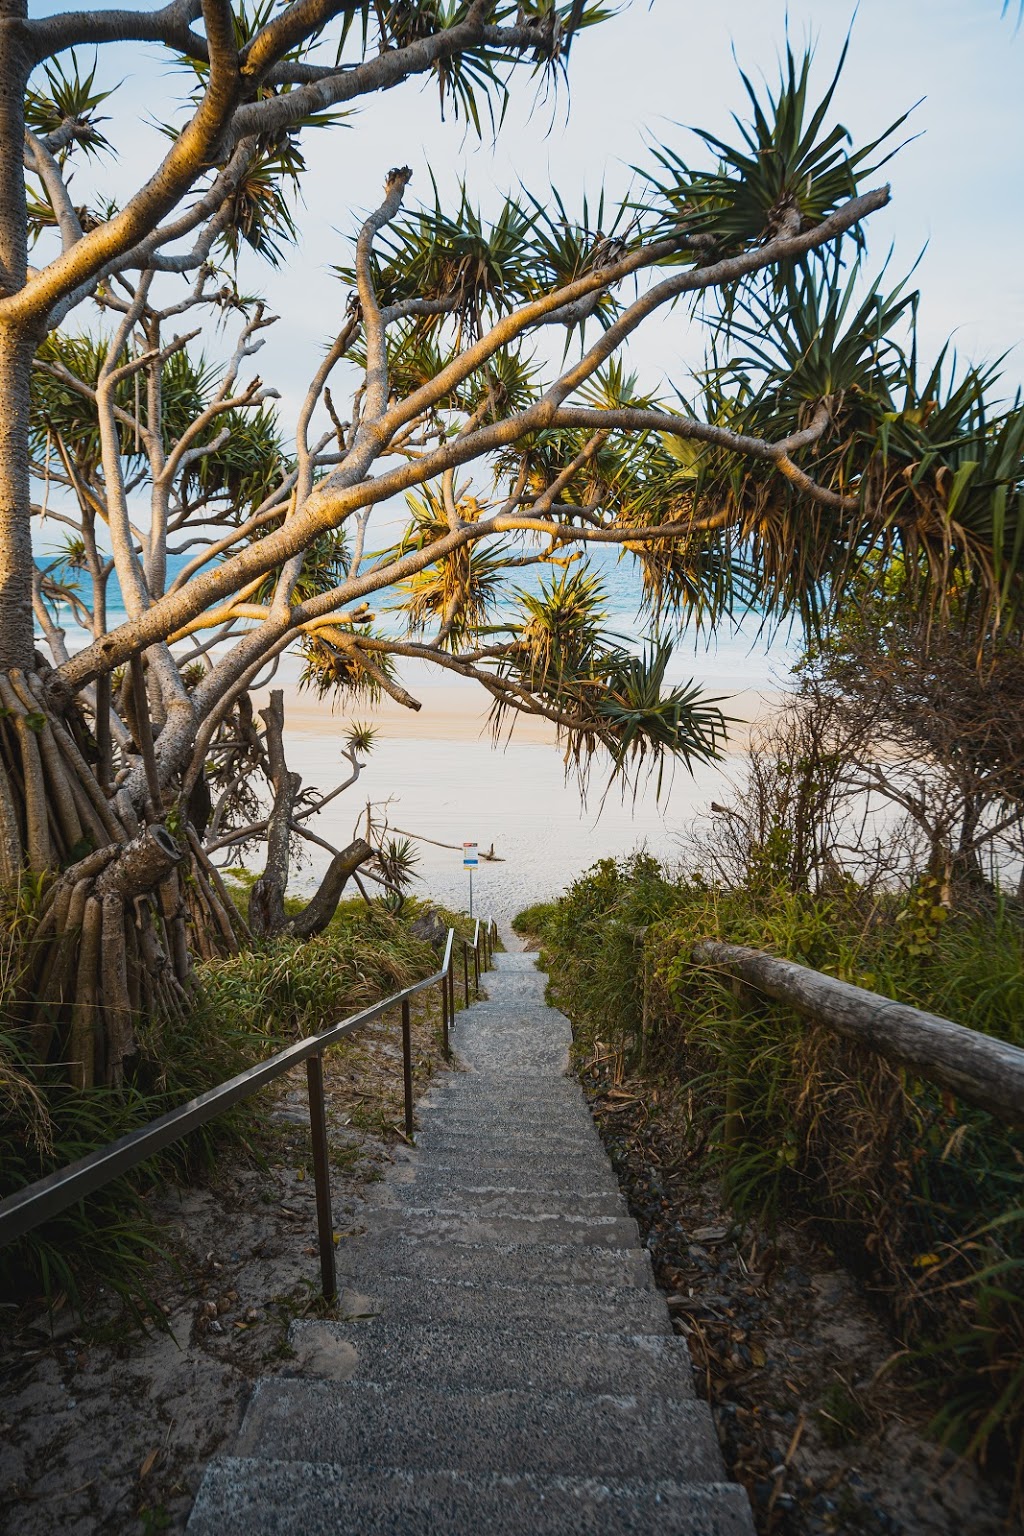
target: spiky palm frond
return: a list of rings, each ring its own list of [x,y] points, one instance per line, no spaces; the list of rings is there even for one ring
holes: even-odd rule
[[[524,476],[526,490],[534,499],[543,496],[563,472],[590,448],[584,460],[557,495],[558,521],[568,524],[578,521],[577,509],[619,509],[624,488],[629,481],[636,448],[630,439],[612,434],[605,437],[595,448],[591,442],[594,435],[591,431],[556,428],[525,435],[511,448],[494,456],[496,478],[515,485]]]
[[[392,893],[402,893],[408,890],[414,881],[420,878],[416,872],[416,867],[420,862],[420,856],[412,841],[405,837],[386,839],[376,852],[375,863],[381,876]]]
[[[58,161],[62,166],[77,147],[89,157],[112,148],[98,126],[105,120],[97,111],[113,94],[113,90],[96,89],[96,59],[87,75],[81,72],[76,52],[72,48],[69,63],[61,59],[43,65],[44,87],[41,82],[30,84],[25,97],[25,125],[38,137],[62,132],[67,140],[57,151]]]
[[[435,417],[443,417],[445,413],[469,415],[486,403],[491,419],[523,410],[536,399],[538,368],[522,347],[498,348],[471,376],[440,398],[433,409]],[[408,325],[394,327],[388,335],[388,371],[390,392],[395,399],[405,397],[434,381],[456,354],[455,345],[447,345],[437,329]],[[357,367],[366,368],[366,352],[357,341],[349,350],[348,357]]]
[[[226,431],[227,439],[216,451],[192,462],[182,477],[182,495],[190,501],[211,502],[217,500],[226,502],[231,521],[242,522],[290,472],[293,462],[290,454],[286,452],[277,411],[273,405],[264,403],[257,407],[231,410],[222,414],[207,437],[207,441]]]
[[[343,109],[312,111],[282,130],[260,135],[254,143],[252,157],[232,197],[229,218],[215,248],[236,268],[243,246],[251,250],[271,266],[278,267],[297,238],[294,210],[307,164],[301,137],[306,130],[337,126],[352,114]],[[232,19],[235,45],[241,57],[273,18],[279,8],[274,0],[242,0],[232,8]],[[203,59],[187,56],[181,58],[179,66],[195,78],[195,88],[191,93],[191,103],[197,106],[209,82],[209,63]],[[282,56],[282,62],[302,62],[320,41],[318,31]],[[263,82],[257,88],[257,100],[267,100],[292,92],[294,85],[273,86]],[[180,130],[173,122],[156,125],[167,137],[176,138]]]
[[[603,189],[593,212],[585,195],[579,213],[574,216],[567,207],[558,189],[552,187],[549,200],[542,202],[533,199],[537,217],[533,232],[533,248],[535,264],[535,297],[557,290],[592,272],[608,266],[625,254],[636,237],[637,228],[628,206],[623,204],[613,210],[606,207]],[[604,329],[613,321],[621,306],[614,293],[604,290],[585,305],[579,319],[570,319],[567,346],[574,327],[582,331],[587,320],[594,317]]]
[[[372,705],[378,704],[385,693],[380,681],[364,662],[357,645],[346,644],[351,639],[357,641],[360,636],[377,637],[371,625],[348,625],[318,632],[303,638],[299,647],[303,664],[299,679],[299,688],[311,690],[321,699],[330,695],[343,697],[347,706],[352,699],[358,698]],[[371,665],[390,681],[397,675],[394,660],[385,652],[374,651]]]
[[[376,243],[372,272],[376,292],[381,303],[392,304],[411,299],[450,300],[449,314],[420,321],[419,329],[433,330],[452,316],[469,338],[479,335],[487,320],[507,311],[529,294],[532,277],[532,230],[537,214],[512,197],[506,199],[494,220],[485,220],[462,185],[458,206],[449,212],[434,182],[434,205],[424,205],[393,222]],[[334,269],[342,281],[355,287],[355,270],[349,266]]]
[[[910,375],[900,409],[885,413],[865,445],[868,456],[862,479],[862,498],[871,533],[865,545],[903,563],[924,600],[945,611],[954,605],[974,612],[985,627],[1002,623],[1016,629],[1024,620],[1024,404],[1019,393],[1009,406],[994,410],[990,404],[996,370],[972,368],[945,383],[942,356],[921,388]]]
[[[872,141],[856,149],[849,131],[840,124],[824,129],[849,46],[843,48],[835,74],[815,106],[809,100],[812,51],[805,51],[799,63],[788,45],[777,90],[762,101],[749,77],[740,73],[752,109],[749,122],[733,115],[741,139],[735,146],[703,130],[696,134],[719,159],[715,171],[697,171],[678,153],[664,146],[654,151],[660,172],[645,174],[662,209],[660,229],[712,236],[724,251],[759,242],[784,232],[797,233],[819,223],[840,204],[856,194],[862,181],[880,168],[895,150],[895,146],[876,159],[876,153],[892,138],[910,114],[904,114]],[[651,203],[646,199],[638,211],[647,212]]]
[[[293,602],[303,602],[334,589],[344,580],[349,568],[350,553],[347,537],[343,530],[333,530],[319,536],[305,551],[302,568],[293,588],[292,597]],[[267,603],[271,600],[280,572],[274,569],[266,575],[250,600],[257,603]],[[249,543],[256,544],[274,530],[273,524],[262,527]]]
[[[493,133],[500,126],[509,99],[504,68],[513,58],[495,48],[483,45],[435,62],[431,68],[440,94],[442,117],[449,102],[457,120],[461,116],[482,138],[484,107]],[[528,26],[537,35],[533,55],[536,68],[546,74],[563,72],[573,33],[598,24],[615,14],[614,8],[580,0],[500,0],[486,9],[486,20],[493,25],[515,23]],[[360,14],[364,50],[369,42],[371,16],[377,25],[379,49],[399,48],[465,22],[469,9],[468,0],[391,0],[391,4],[365,1],[351,10]],[[348,35],[357,15],[345,16],[344,36]]]
[[[603,668],[605,688],[597,705],[597,715],[612,739],[611,752],[615,775],[627,780],[632,771],[634,786],[644,765],[657,769],[657,794],[661,793],[665,763],[678,758],[691,771],[694,763],[718,761],[726,738],[726,719],[720,707],[721,699],[708,697],[694,682],[667,688],[666,675],[672,655],[672,644],[663,640],[650,644],[640,656],[623,651],[608,657]]]
[[[351,723],[345,735],[346,746],[357,754],[366,756],[372,753],[378,738],[378,732],[376,728],[367,724],[355,721]]]
[[[503,541],[492,544],[464,545],[444,555],[397,587],[394,609],[404,614],[410,633],[417,634],[436,625],[438,644],[447,649],[456,650],[465,640],[486,626],[503,587],[507,566],[507,549]],[[426,549],[449,533],[449,526],[442,500],[429,485],[420,495],[407,494],[407,505],[412,516],[400,546],[401,550]],[[465,521],[474,521],[479,515],[479,502],[455,488],[456,512]]]
[[[657,771],[657,793],[662,793],[664,765],[678,759],[690,770],[696,762],[717,760],[726,736],[726,722],[718,699],[708,698],[692,683],[670,687],[666,681],[673,648],[666,639],[656,639],[638,656],[601,628],[603,593],[598,582],[586,572],[568,573],[544,594],[519,594],[523,610],[531,616],[504,650],[496,674],[554,712],[567,764],[585,789],[593,765],[602,751],[609,758],[609,786],[617,781],[635,793],[643,770]],[[499,689],[490,716],[497,736],[516,714],[515,697]]]
[[[621,356],[617,355],[609,359],[608,363],[593,374],[579,392],[580,399],[595,408],[614,409],[637,408],[641,409],[656,408],[659,403],[656,394],[639,388],[639,375],[634,371],[627,371],[627,365]]]
[[[587,567],[564,570],[543,581],[537,591],[516,590],[513,595],[519,611],[514,623],[516,667],[529,680],[531,687],[547,688],[549,679],[575,675],[602,643],[607,596],[600,578]]]
[[[290,468],[275,405],[266,403],[246,409],[233,409],[214,418],[193,445],[200,449],[227,431],[227,440],[216,451],[190,461],[183,476],[180,489],[186,502],[228,501],[234,519],[241,522]],[[95,473],[101,458],[100,433],[94,405],[72,386],[39,367],[33,373],[31,399],[31,447],[37,463],[44,461],[55,437],[60,439],[87,480]],[[161,368],[162,441],[167,453],[214,398],[220,372],[201,355],[182,349],[166,359]],[[39,363],[57,365],[93,388],[108,357],[108,339],[84,334],[70,335],[57,331],[46,337],[36,353]],[[148,427],[148,396],[143,376],[121,380],[115,389],[115,403],[139,424],[139,432],[123,421],[118,428],[120,451],[132,472],[143,466],[145,450],[142,434]]]

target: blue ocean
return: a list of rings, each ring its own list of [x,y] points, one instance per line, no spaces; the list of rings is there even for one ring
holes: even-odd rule
[[[720,625],[715,635],[693,625],[678,628],[671,637],[675,648],[670,673],[674,681],[691,677],[729,692],[746,688],[761,690],[782,686],[801,649],[799,629],[770,632],[759,612],[750,611]],[[644,611],[642,588],[634,561],[607,547],[592,547],[587,556],[587,566],[600,580],[605,596],[605,625],[630,647],[640,650],[654,637],[651,617]],[[92,638],[78,623],[71,603],[62,603],[57,616],[72,654],[85,646]],[[552,567],[530,565],[514,573],[511,585],[526,591],[537,591],[543,582],[551,583]],[[113,629],[127,617],[115,575],[108,584],[108,624]],[[387,610],[393,599],[386,592],[377,611],[377,626],[385,633],[398,635],[403,627],[398,615]],[[88,577],[62,567],[55,575],[85,598],[89,591]],[[511,621],[517,611],[513,600],[498,604],[492,619],[497,624]],[[193,552],[168,558],[169,581],[182,570],[192,556]],[[37,565],[44,570],[51,566],[58,554],[37,553]]]

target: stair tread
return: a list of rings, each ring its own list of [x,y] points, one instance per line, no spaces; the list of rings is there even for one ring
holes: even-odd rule
[[[424,1472],[382,1467],[363,1473],[335,1464],[222,1457],[211,1464],[201,1486],[189,1528],[191,1536],[385,1536],[443,1536],[462,1531],[498,1536],[695,1536],[754,1536],[747,1500],[738,1486],[722,1483],[689,1484],[667,1479],[629,1481],[538,1476],[534,1474],[476,1477],[446,1469]]]
[[[376,1315],[420,1322],[483,1322],[495,1319],[540,1331],[585,1327],[598,1331],[628,1329],[630,1333],[671,1334],[669,1315],[659,1292],[634,1287],[620,1288],[594,1284],[537,1282],[517,1285],[510,1280],[491,1282],[380,1274],[359,1284],[344,1285],[339,1296],[339,1312],[343,1317],[354,1318]]]
[[[486,1378],[489,1386],[599,1394],[616,1392],[628,1381],[632,1389],[676,1398],[693,1397],[692,1370],[686,1345],[673,1335],[630,1334],[561,1329],[538,1334],[493,1319],[486,1324],[461,1321],[425,1323],[394,1317],[348,1322],[302,1321],[291,1324],[288,1342],[296,1354],[289,1373],[333,1380],[437,1384],[466,1390]]]
[[[709,1407],[700,1399],[631,1392],[604,1394],[518,1390],[447,1390],[416,1385],[327,1382],[278,1377],[261,1380],[252,1396],[239,1434],[238,1454],[333,1462],[353,1466],[384,1464],[431,1470],[438,1466],[477,1473],[515,1473],[527,1468],[541,1473],[618,1477],[669,1475],[688,1482],[715,1481],[722,1467]]]

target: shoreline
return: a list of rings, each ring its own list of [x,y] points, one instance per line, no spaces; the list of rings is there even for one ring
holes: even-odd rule
[[[337,848],[364,832],[367,808],[389,836],[411,836],[419,859],[412,894],[456,908],[468,908],[469,884],[460,853],[462,842],[475,841],[483,851],[494,845],[495,861],[482,861],[474,875],[475,914],[493,916],[507,933],[511,916],[533,902],[551,899],[600,858],[622,858],[641,846],[670,863],[682,858],[686,830],[710,800],[727,798],[744,766],[751,729],[778,707],[781,691],[738,690],[722,706],[727,715],[738,717],[720,762],[695,765],[692,775],[680,764],[666,770],[660,800],[654,778],[641,779],[635,794],[607,788],[604,768],[595,761],[585,800],[574,776],[568,778],[552,724],[520,716],[511,735],[495,743],[487,721],[489,698],[477,684],[436,682],[405,670],[401,681],[424,705],[416,712],[388,699],[342,713],[280,674],[271,685],[285,692],[285,743],[289,766],[308,785],[327,793],[351,771],[341,751],[348,722],[373,725],[378,735],[357,781],[309,823],[310,830]],[[292,872],[288,890],[297,896],[313,892],[327,867],[329,852],[306,842]],[[266,702],[269,687],[254,695],[257,710]]]
[[[297,738],[341,733],[348,721],[369,724],[388,739],[475,742],[490,746],[495,742],[489,719],[490,697],[480,685],[468,680],[436,681],[426,667],[405,666],[400,674],[402,685],[422,704],[419,710],[407,708],[386,695],[374,704],[363,700],[350,710],[340,711],[334,703],[300,687],[297,678],[284,674],[252,694],[257,711],[265,704],[272,688],[284,689],[286,735]],[[722,694],[720,704],[729,722],[728,737],[723,756],[727,758],[747,751],[752,730],[776,710],[785,690],[742,686]],[[555,726],[543,718],[521,714],[507,718],[496,750],[501,750],[501,744],[558,746]]]

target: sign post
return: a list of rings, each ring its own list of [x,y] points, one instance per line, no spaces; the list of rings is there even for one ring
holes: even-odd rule
[[[476,842],[463,842],[463,864],[469,873],[469,916],[473,918],[473,872],[478,866],[478,846]]]

